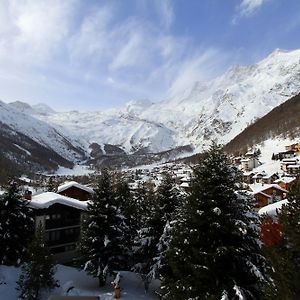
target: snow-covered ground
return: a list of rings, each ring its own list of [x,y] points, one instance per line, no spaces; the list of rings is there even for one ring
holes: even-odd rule
[[[261,150],[261,154],[259,157],[259,161],[263,164],[258,167],[252,170],[252,172],[260,172],[264,171],[268,174],[270,175],[278,172],[280,176],[281,175],[282,175],[281,165],[281,161],[279,160],[272,160],[272,155],[277,153],[286,151],[285,146],[291,145],[295,143],[299,142],[299,137],[298,139],[280,138],[276,138],[272,139],[269,139],[258,145],[256,146]]]
[[[82,165],[75,165],[72,169],[63,167],[61,165],[58,169],[54,174],[48,174],[48,173],[45,175],[53,175],[66,176],[70,175],[71,176],[79,176],[88,175],[96,172],[95,171],[88,168],[88,166]]]
[[[100,296],[100,300],[109,300],[113,299],[113,292],[114,290],[112,285],[108,283],[106,287],[102,288],[98,288],[98,282],[96,279],[86,275],[83,271],[79,271],[74,268],[61,265],[58,265],[55,277],[59,281],[60,287],[55,289],[49,294],[44,294],[41,300],[46,300],[49,295],[90,296]],[[121,272],[121,299],[128,300],[149,300],[158,299],[155,295],[152,287],[149,292],[145,294],[142,283],[138,275],[131,272]],[[20,274],[20,269],[12,267],[2,266],[0,264],[0,300],[15,300],[18,298],[18,294],[16,290],[16,282]],[[66,292],[70,287],[74,287],[68,293]]]

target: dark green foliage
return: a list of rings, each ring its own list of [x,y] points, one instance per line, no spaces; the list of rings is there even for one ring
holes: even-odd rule
[[[192,187],[192,193],[183,208],[181,217],[177,219],[174,229],[169,251],[167,253],[167,259],[170,270],[163,279],[162,284],[164,299],[180,300],[187,299],[219,299],[226,296],[230,299],[236,299],[239,292],[247,299],[261,299],[261,294],[260,290],[266,281],[266,271],[265,261],[258,242],[258,216],[252,212],[251,199],[245,195],[238,194],[235,189],[238,173],[229,165],[227,157],[219,146],[214,143],[194,171],[195,178]]]
[[[34,229],[34,221],[32,215],[32,211],[28,206],[28,201],[22,200],[16,185],[13,181],[7,188],[5,194],[0,197],[0,264],[11,265],[19,265],[23,260],[26,253],[28,244],[31,239]]]
[[[169,222],[174,218],[176,210],[180,201],[179,193],[175,186],[174,182],[169,174],[165,174],[163,180],[156,193],[154,199],[151,193],[148,195],[143,204],[143,214],[146,218],[136,237],[134,250],[135,250],[136,263],[134,267],[135,271],[141,275],[145,285],[146,291],[150,282],[154,278],[158,278],[161,272],[166,269],[165,263],[165,254],[168,244],[168,234]]]
[[[92,201],[88,204],[88,208],[83,222],[82,233],[79,248],[81,255],[80,259],[82,268],[89,274],[99,279],[99,286],[105,285],[107,275],[111,274],[114,270],[119,270],[124,268],[125,254],[124,246],[126,246],[123,233],[124,231],[124,218],[120,213],[119,209],[111,183],[111,178],[107,170],[103,170],[101,177],[94,192]]]
[[[57,188],[57,186],[53,180],[53,178],[51,175],[48,180],[46,188],[47,192],[56,192]]]
[[[17,283],[17,289],[19,292],[19,299],[26,300],[37,300],[41,298],[43,292],[52,290],[56,285],[57,287],[57,282],[54,278],[55,268],[54,270],[54,265],[50,256],[48,248],[44,245],[44,233],[43,229],[41,225],[39,225],[35,236],[29,246],[28,251],[28,255],[25,263],[22,265],[21,270],[22,271],[19,279]]]
[[[152,277],[149,273],[153,264],[153,259],[157,253],[157,248],[156,246],[158,242],[161,223],[159,212],[159,206],[157,202],[152,189],[146,190],[145,186],[140,186],[139,189],[141,193],[138,198],[134,198],[140,203],[140,221],[139,223],[140,227],[137,232],[134,242],[133,250],[134,258],[135,263],[133,269],[137,273],[139,273],[144,283],[145,289],[147,292],[150,281],[151,281]]]
[[[295,299],[299,298],[300,292],[300,288],[299,284],[300,280],[300,222],[299,224],[300,216],[300,178],[299,175],[296,181],[291,188],[291,190],[288,197],[289,201],[287,205],[283,206],[279,219],[279,223],[283,225],[283,242],[277,246],[266,248],[267,257],[271,263],[274,270],[274,280],[276,288],[273,294],[273,299]]]
[[[176,187],[174,181],[169,173],[164,173],[164,178],[161,184],[158,188],[157,193],[157,200],[161,209],[159,211],[161,216],[160,216],[162,223],[162,227],[164,227],[167,222],[169,222],[174,219],[176,212],[176,210],[181,203],[181,198],[179,190]]]

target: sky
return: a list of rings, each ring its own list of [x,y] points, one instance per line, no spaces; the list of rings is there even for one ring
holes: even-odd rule
[[[0,0],[0,99],[5,102],[22,101],[32,104],[45,103],[57,110],[102,110],[123,105],[130,100],[141,100],[146,99],[154,102],[174,97],[190,87],[196,81],[208,81],[221,74],[231,66],[236,64],[247,65],[255,63],[264,58],[277,48],[291,50],[300,48],[300,0],[143,0]]]

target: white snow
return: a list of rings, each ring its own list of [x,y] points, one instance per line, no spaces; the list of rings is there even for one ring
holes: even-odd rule
[[[30,202],[30,206],[37,209],[42,209],[47,208],[52,205],[55,204],[61,204],[65,205],[79,209],[84,210],[88,207],[87,206],[88,201],[80,201],[76,199],[69,197],[64,196],[53,192],[47,192],[32,196],[32,200]]]
[[[90,167],[83,165],[74,165],[74,166],[72,169],[63,167],[61,165],[55,172],[53,175],[64,176],[69,176],[67,175],[74,176],[80,176],[87,175],[95,173],[95,171],[88,168]]]
[[[128,152],[133,152],[139,149],[148,147],[149,151],[157,152],[188,144],[194,144],[198,152],[209,145],[211,140],[217,138],[219,142],[224,143],[228,142],[256,119],[261,117],[286,100],[299,93],[300,89],[300,50],[288,52],[276,50],[265,59],[252,66],[234,66],[221,76],[209,82],[204,83],[195,81],[192,87],[187,89],[183,93],[174,95],[169,99],[155,103],[147,101],[132,101],[120,108],[97,112],[88,112],[80,113],[76,111],[45,114],[35,114],[34,116],[62,130],[69,139],[84,146],[87,152],[89,144],[96,141],[100,146],[106,143],[120,146]],[[27,129],[26,133],[31,134]]]
[[[258,211],[258,214],[262,216],[262,215],[266,215],[265,214],[271,217],[276,217],[281,210],[282,206],[282,205],[286,205],[288,202],[288,200],[286,199],[282,200],[265,206]]]
[[[289,192],[288,191],[280,187],[279,185],[275,184],[265,184],[257,183],[255,184],[250,184],[249,186],[252,191],[256,194],[262,192],[267,189],[270,188],[274,188],[281,191],[285,193]]]
[[[79,182],[73,181],[69,181],[71,182],[67,182],[59,186],[57,190],[58,192],[59,193],[66,190],[67,189],[72,188],[70,187],[75,187],[79,189],[83,190],[89,193],[93,193],[93,189],[89,187],[78,183]]]
[[[44,294],[41,300],[46,300],[49,295],[71,296],[100,296],[100,300],[112,300],[114,289],[110,283],[113,279],[107,281],[107,286],[99,289],[97,279],[89,276],[83,271],[79,271],[74,268],[61,265],[57,265],[57,270],[54,277],[59,281],[60,287],[55,289],[48,295]],[[128,300],[152,300],[157,299],[154,293],[154,288],[157,288],[157,284],[150,286],[149,292],[145,294],[142,283],[138,275],[130,272],[120,272],[121,299]],[[15,290],[17,281],[20,273],[20,269],[12,267],[2,266],[0,264],[0,298],[4,300],[14,300],[18,298],[17,290]],[[6,283],[1,284],[1,281]],[[67,294],[68,288],[70,290]]]

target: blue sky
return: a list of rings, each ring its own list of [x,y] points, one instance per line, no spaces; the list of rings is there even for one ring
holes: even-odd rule
[[[291,50],[300,48],[300,0],[137,0],[44,0],[1,0],[0,5],[0,98],[6,102],[21,100],[32,104],[41,102],[46,103],[58,110],[98,110],[119,106],[132,99],[148,99],[152,101],[159,101],[179,94],[195,81],[207,81],[222,73],[233,64],[249,65],[256,62],[268,55],[276,48]]]

